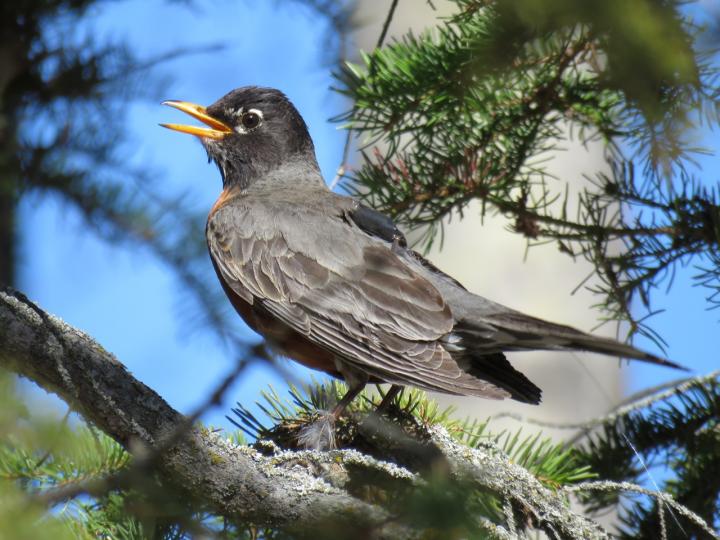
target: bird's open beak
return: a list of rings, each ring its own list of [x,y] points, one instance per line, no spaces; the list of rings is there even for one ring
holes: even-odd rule
[[[162,102],[163,104],[177,109],[184,112],[206,124],[209,128],[188,125],[174,124],[160,124],[162,127],[204,138],[209,138],[217,140],[221,140],[229,134],[233,132],[232,128],[207,114],[206,108],[200,105],[182,101],[170,100]]]

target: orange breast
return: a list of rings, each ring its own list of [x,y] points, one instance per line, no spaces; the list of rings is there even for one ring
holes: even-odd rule
[[[235,196],[239,194],[239,189],[236,189],[233,187],[223,189],[223,190],[218,198],[213,205],[209,213],[209,217],[212,217],[214,213],[227,203],[231,199]]]

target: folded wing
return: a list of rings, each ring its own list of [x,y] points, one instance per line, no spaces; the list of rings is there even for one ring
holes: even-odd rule
[[[375,241],[338,217],[310,213],[302,216],[305,232],[293,225],[298,215],[283,218],[283,213],[257,205],[250,207],[236,206],[221,208],[208,222],[207,237],[211,256],[223,278],[234,292],[357,368],[384,381],[415,386],[441,392],[497,398],[509,397],[514,393],[502,388],[507,385],[501,376],[491,383],[467,371],[469,367],[460,365],[447,348],[444,338],[451,334],[455,322],[450,309],[437,288],[398,256],[384,243]],[[526,380],[503,359],[496,369],[508,368]]]

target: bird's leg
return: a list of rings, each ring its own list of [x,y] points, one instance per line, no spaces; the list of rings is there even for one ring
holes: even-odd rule
[[[387,409],[394,400],[397,395],[401,392],[403,388],[402,386],[393,384],[388,390],[386,394],[383,397],[375,412],[379,414],[385,413]]]
[[[335,406],[332,410],[330,414],[337,420],[343,413],[346,408],[359,393],[363,390],[365,386],[364,380],[362,383],[358,383],[350,387],[346,393]]]

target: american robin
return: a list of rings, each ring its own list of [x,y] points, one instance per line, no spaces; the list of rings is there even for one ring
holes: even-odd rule
[[[323,181],[305,121],[287,97],[275,88],[243,87],[232,91],[208,107],[181,101],[164,102],[203,122],[208,127],[168,124],[162,126],[199,137],[211,160],[218,165],[224,188],[209,214],[206,235],[212,262],[225,292],[242,319],[280,353],[304,365],[346,380],[349,390],[328,416],[332,423],[369,381],[394,384],[386,399],[391,399],[402,386],[409,385],[431,391],[496,399],[510,398],[532,404],[539,404],[542,391],[509,363],[503,352],[539,349],[585,350],[636,359],[677,368],[677,364],[611,339],[591,335],[570,327],[531,317],[472,293],[406,245],[405,238],[390,219],[353,198],[331,192]],[[323,442],[307,439],[306,444],[322,446]]]

